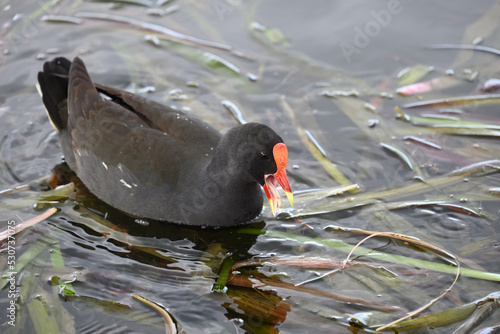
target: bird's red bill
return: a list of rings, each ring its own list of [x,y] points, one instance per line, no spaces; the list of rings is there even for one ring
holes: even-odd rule
[[[264,188],[266,195],[268,199],[274,216],[276,216],[277,209],[281,207],[281,200],[277,188],[278,183],[284,191],[292,207],[294,203],[293,198],[293,194],[287,178],[286,171],[287,164],[288,160],[288,152],[285,144],[279,143],[274,146],[273,151],[274,158],[277,166],[277,171],[274,175],[272,174],[265,175],[265,181]]]

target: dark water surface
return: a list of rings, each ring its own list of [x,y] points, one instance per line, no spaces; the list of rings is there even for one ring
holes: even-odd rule
[[[84,1],[0,1],[0,191],[30,184],[30,188],[1,194],[0,227],[19,224],[53,207],[61,208],[55,215],[17,234],[12,251],[17,267],[9,268],[9,244],[3,242],[0,263],[4,283],[0,295],[0,333],[164,333],[164,321],[156,311],[132,297],[135,293],[163,306],[184,333],[369,333],[436,298],[452,284],[455,275],[418,267],[404,259],[412,258],[447,264],[422,247],[375,237],[362,246],[372,250],[368,256],[356,256],[346,269],[312,281],[332,270],[311,263],[322,260],[343,261],[348,252],[332,240],[354,245],[364,237],[354,230],[394,232],[415,237],[456,255],[463,267],[494,275],[473,278],[462,275],[452,290],[421,315],[438,314],[491,296],[500,297],[500,193],[499,100],[422,108],[403,108],[411,122],[396,118],[395,107],[418,101],[486,94],[480,87],[491,78],[500,78],[500,57],[492,52],[428,48],[436,44],[467,44],[500,48],[500,2],[496,1],[261,1],[231,0],[188,1],[172,0],[160,6],[152,0],[145,6]],[[240,108],[244,120],[266,123],[282,135],[290,151],[288,174],[297,200],[293,210],[285,199],[280,219],[273,219],[268,206],[250,229],[203,230],[149,222],[137,222],[88,196],[69,199],[43,191],[43,181],[62,160],[58,139],[47,118],[34,84],[43,62],[57,56],[83,58],[94,81],[134,92],[193,113],[224,132],[238,123],[221,101],[230,101]],[[398,332],[427,333],[451,333],[469,320],[475,325],[459,333],[479,333],[480,329],[498,330],[500,319],[496,301],[487,300],[491,308],[480,322],[478,314],[453,312],[436,322],[404,328]],[[181,40],[173,40],[118,21],[83,18],[83,13],[115,15],[147,22],[198,38],[231,46],[230,51]],[[225,258],[234,262],[269,257],[282,262],[240,267],[223,292],[212,292]],[[430,92],[401,97],[395,90],[402,85],[435,79],[438,83]],[[360,192],[320,199],[322,189],[340,185],[358,184]],[[396,265],[376,257],[380,252],[406,256]],[[70,282],[77,296],[69,296],[61,282]],[[330,293],[345,293],[351,300],[335,299]],[[15,324],[9,317],[11,301],[15,306]],[[282,263],[284,259],[302,259],[300,264]],[[479,165],[452,175],[452,171],[475,164]],[[332,177],[334,166],[345,179]],[[15,281],[7,283],[7,277],[16,270]],[[425,122],[435,122],[435,127],[417,126]],[[402,309],[392,313],[380,305]],[[161,16],[151,14],[152,9],[162,11]],[[79,24],[68,23],[68,17],[78,20]],[[310,196],[299,192],[314,189]],[[334,226],[353,230],[337,231]]]

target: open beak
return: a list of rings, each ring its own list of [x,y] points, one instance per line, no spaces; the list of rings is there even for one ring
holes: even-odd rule
[[[291,205],[294,206],[293,194],[286,175],[286,170],[288,159],[288,152],[285,144],[279,143],[273,147],[273,154],[277,167],[277,172],[274,174],[268,174],[264,176],[265,182],[263,187],[270,204],[273,215],[276,216],[277,209],[281,207],[281,200],[277,188],[278,183],[284,191]]]

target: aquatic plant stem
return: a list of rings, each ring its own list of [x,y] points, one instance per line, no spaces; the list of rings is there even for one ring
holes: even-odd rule
[[[361,247],[359,247],[352,253],[361,256],[365,256],[374,259],[387,262],[406,265],[450,274],[456,274],[456,267],[424,260],[411,258],[404,256],[378,251],[374,252],[373,250]],[[273,238],[293,240],[303,243],[311,243],[320,244],[338,251],[348,253],[352,250],[354,246],[338,240],[327,239],[296,235],[291,233],[272,231],[264,231],[247,228],[238,230],[239,233],[252,234],[262,234],[269,238]],[[460,268],[460,275],[467,277],[500,282],[500,274],[496,273],[484,272],[468,268]]]

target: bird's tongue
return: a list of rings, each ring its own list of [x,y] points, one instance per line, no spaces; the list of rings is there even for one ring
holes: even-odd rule
[[[276,216],[277,209],[281,207],[281,200],[277,188],[277,183],[281,186],[288,198],[291,205],[293,206],[293,195],[286,174],[286,168],[288,160],[288,152],[286,147],[284,143],[279,143],[274,146],[273,150],[273,154],[276,162],[277,167],[277,171],[274,175],[272,174],[268,174],[264,176],[265,181],[264,188],[266,195],[268,199],[274,216]]]
[[[274,216],[276,216],[276,212],[279,207],[281,207],[281,199],[278,193],[277,186],[277,181],[273,174],[267,174],[269,175],[265,175],[265,183],[264,188],[265,192],[270,204],[273,215]]]

